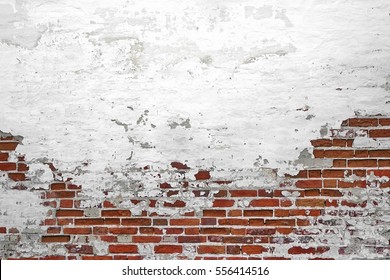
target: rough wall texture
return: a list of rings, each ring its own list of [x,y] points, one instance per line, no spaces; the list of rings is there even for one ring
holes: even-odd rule
[[[90,199],[84,196],[81,186],[74,185],[71,179],[65,180],[52,164],[48,163],[53,175],[53,181],[46,189],[34,188],[27,190],[40,197],[47,210],[45,218],[38,227],[0,227],[0,239],[2,258],[75,259],[281,259],[313,259],[390,258],[390,148],[390,118],[374,117],[370,118],[352,118],[343,122],[341,129],[333,129],[331,138],[313,140],[314,153],[313,166],[302,170],[294,176],[277,177],[276,170],[268,170],[267,175],[255,170],[246,170],[222,172],[218,170],[195,170],[180,162],[174,162],[164,170],[153,170],[148,166],[132,171],[130,176],[140,176],[140,185],[134,185],[132,190],[113,196],[109,188],[104,192],[105,198],[95,207],[83,207],[83,202]],[[24,183],[28,180],[25,174],[28,169],[23,156],[14,153],[19,141],[13,136],[3,135],[0,142],[0,169],[4,175],[2,192],[11,192],[16,196],[27,189]],[[149,188],[142,185],[142,178],[153,178],[155,188]],[[265,186],[262,177],[273,178]],[[247,183],[249,177],[253,182]]]
[[[386,0],[317,0],[244,1],[114,0],[110,1],[74,0],[53,1],[39,0],[0,0],[0,122],[1,138],[18,141],[17,153],[2,151],[1,165],[0,226],[6,229],[1,250],[3,257],[69,255],[67,246],[38,242],[44,233],[65,235],[64,228],[47,230],[40,224],[47,219],[48,206],[53,208],[51,215],[57,216],[55,209],[73,206],[80,216],[102,215],[102,203],[107,200],[117,208],[131,210],[129,218],[144,214],[180,216],[193,211],[195,217],[201,217],[204,209],[214,210],[214,189],[223,188],[220,199],[232,200],[234,209],[243,211],[243,221],[247,218],[250,197],[236,198],[227,189],[247,190],[276,189],[284,180],[284,174],[296,175],[306,168],[326,170],[332,166],[331,156],[341,156],[310,145],[310,139],[352,136],[347,134],[333,135],[332,127],[338,127],[348,118],[388,114],[390,101],[390,2]],[[345,244],[335,238],[327,241],[333,249],[323,253],[325,257],[381,257],[380,253],[357,250],[367,244],[359,238],[347,237],[352,244],[343,256],[335,248]],[[95,234],[89,235],[88,241],[81,235],[71,235],[70,245],[85,241],[85,250],[103,256],[109,244]],[[359,149],[365,145],[374,149],[390,148],[385,139],[363,133],[354,137],[353,149]],[[75,195],[75,199],[42,202],[41,192],[47,195]],[[155,257],[153,246],[146,244],[137,247],[137,256]],[[48,187],[55,181],[70,184],[75,190],[54,191]],[[291,256],[286,246],[280,245],[281,252],[264,252],[261,256]],[[325,234],[319,233],[311,247],[327,246]],[[375,230],[365,219],[360,218],[365,221],[356,225],[358,231]],[[382,235],[380,229],[372,233],[376,242],[386,237],[384,219]],[[273,215],[263,221],[275,219],[277,206],[266,208]],[[181,255],[193,257],[195,253],[183,246]],[[184,176],[188,181],[188,193],[181,186]],[[197,185],[199,190],[203,187],[210,192],[192,193]],[[372,216],[379,221],[387,214],[383,212]],[[164,195],[167,201],[152,199]],[[7,234],[9,230],[20,233],[13,236]],[[377,163],[384,164],[385,155]],[[294,240],[296,247],[304,244]],[[353,192],[353,197],[365,198]],[[26,155],[25,162],[18,154]],[[387,124],[375,123],[383,128]],[[341,159],[334,164],[344,164]]]

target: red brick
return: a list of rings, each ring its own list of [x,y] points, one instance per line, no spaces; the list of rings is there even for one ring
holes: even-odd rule
[[[321,170],[309,170],[308,173],[308,177],[311,178],[321,178]]]
[[[198,173],[194,175],[197,181],[198,180],[206,180],[211,178],[210,173],[209,171],[200,170],[199,172],[198,170]]]
[[[249,226],[263,226],[265,225],[264,220],[265,219],[256,219],[252,218],[254,219],[249,219]]]
[[[0,161],[7,161],[9,157],[9,154],[8,153],[4,153],[0,152]]]
[[[108,228],[106,227],[93,227],[93,234],[96,235],[104,235],[108,234]]]
[[[231,217],[241,217],[242,215],[242,210],[234,209],[236,210],[229,210],[228,212],[228,216]]]
[[[82,260],[111,260],[114,258],[111,256],[82,256]]]
[[[177,169],[180,170],[184,170],[191,169],[185,164],[183,164],[179,162],[172,162],[171,165],[172,167]]]
[[[275,219],[271,220],[265,220],[265,225],[268,226],[295,226],[295,219]]]
[[[17,169],[17,167],[16,163],[2,162],[0,162],[0,171],[13,171]]]
[[[11,151],[15,150],[18,145],[18,142],[10,141],[0,141],[0,150],[3,151]]]
[[[47,234],[60,234],[61,232],[61,227],[49,227],[47,230]]]
[[[298,180],[295,184],[297,188],[322,188],[322,180]]]
[[[354,156],[354,151],[352,150],[325,150],[324,153],[324,158],[353,158]]]
[[[65,190],[66,188],[66,184],[62,182],[57,182],[59,183],[53,183],[50,185],[50,189],[53,190]]]
[[[88,235],[92,233],[92,232],[91,228],[64,228],[64,234],[79,235]]]
[[[185,235],[198,235],[200,232],[199,227],[191,227],[183,229],[185,230]]]
[[[256,197],[258,192],[257,190],[230,190],[230,195],[233,197]]]
[[[137,228],[129,227],[115,227],[113,228],[109,228],[109,233],[112,234],[118,235],[125,234],[129,235],[133,234],[137,234],[138,233],[138,229]]]
[[[296,206],[301,207],[324,207],[325,205],[325,200],[323,199],[297,199],[296,202]]]
[[[242,248],[242,252],[245,254],[251,255],[254,254],[261,254],[268,251],[267,250],[267,249],[262,246],[256,245],[244,245],[240,248]]]
[[[11,180],[16,181],[25,181],[26,179],[26,177],[24,173],[8,173],[8,176]]]
[[[161,242],[161,236],[133,236],[132,241],[134,243],[157,243]]]
[[[262,217],[266,217],[273,216],[273,210],[244,210],[244,216]]]
[[[235,246],[230,245],[226,247],[227,253],[228,254],[233,255],[237,255],[241,253],[241,249],[240,246],[235,245]]]
[[[29,169],[29,167],[24,163],[18,163],[18,171],[23,172],[28,171]]]
[[[191,226],[198,225],[200,224],[200,220],[198,219],[171,219],[170,221],[170,225],[177,226]]]
[[[333,139],[333,146],[336,147],[352,147],[353,141],[353,139]]]
[[[333,145],[333,141],[330,139],[319,139],[315,140],[311,140],[311,143],[313,147],[331,147]]]
[[[164,229],[167,235],[171,235],[182,234],[184,232],[184,228],[175,228],[169,227],[171,228],[166,228]]]
[[[323,170],[322,173],[323,178],[344,178],[345,176],[345,171],[347,170],[341,169],[326,169],[328,170]]]
[[[390,126],[390,118],[379,118],[379,124],[382,126]]]
[[[168,225],[168,220],[166,219],[154,219],[153,221],[153,225],[156,226],[161,226]]]
[[[59,217],[82,217],[84,215],[84,211],[80,210],[56,210],[56,216]]]
[[[151,225],[151,219],[147,218],[132,218],[128,219],[122,219],[122,225],[129,226],[147,226]]]
[[[186,203],[182,201],[178,200],[177,199],[174,203],[168,202],[164,202],[164,207],[179,207],[177,208],[185,207],[186,205]]]
[[[198,248],[198,254],[223,254],[226,252],[225,248],[226,250],[225,246],[214,246],[204,245],[200,245]]]
[[[102,215],[103,217],[107,217],[126,216],[131,216],[131,212],[128,210],[102,210]]]
[[[178,242],[181,243],[205,243],[207,241],[205,236],[178,236]]]
[[[200,231],[201,234],[214,235],[214,234],[221,235],[226,235],[230,233],[230,229],[228,228],[219,228],[216,227],[212,228],[201,228]]]
[[[378,126],[379,124],[378,119],[376,118],[352,118],[350,119],[349,120],[349,126],[356,127],[367,127]]]
[[[246,219],[228,218],[230,219],[219,219],[218,222],[219,225],[248,225],[248,220]]]
[[[138,253],[138,247],[135,245],[124,245],[120,244],[122,245],[109,245],[109,252],[112,253],[131,253],[135,254]]]
[[[213,203],[213,207],[231,207],[233,206],[235,202],[234,200],[222,199],[215,199]]]
[[[369,159],[367,160],[348,160],[348,167],[356,168],[357,167],[377,167],[377,160]]]
[[[390,156],[390,150],[372,150],[368,152],[370,157],[381,158],[389,158]]]
[[[73,208],[73,200],[62,199],[61,201],[60,199],[60,207],[63,208]]]
[[[54,235],[50,236],[42,236],[42,237],[41,241],[45,243],[60,243],[69,242],[70,240],[70,236],[68,235]]]
[[[369,156],[369,151],[367,150],[355,150],[354,154],[354,158],[368,158]]]
[[[167,254],[182,253],[183,249],[181,245],[159,245],[155,246],[154,250],[156,254]]]
[[[48,192],[46,195],[47,198],[74,198],[75,196],[75,191],[51,191],[53,192]]]
[[[337,159],[333,160],[333,167],[346,167],[346,160],[340,159]]]
[[[321,192],[321,195],[324,196],[339,197],[343,196],[342,195],[342,193],[338,190],[327,189],[323,189]]]
[[[378,166],[381,167],[390,167],[390,160],[378,160]]]
[[[290,214],[289,210],[281,209],[275,209],[275,217],[285,217],[290,216]]]
[[[369,132],[369,136],[372,138],[379,138],[390,137],[390,129],[378,129],[374,130],[370,130]]]
[[[274,235],[276,233],[276,229],[274,228],[248,228],[247,230],[247,234],[250,235],[261,235],[259,236],[266,235]]]
[[[210,209],[206,209],[204,210],[203,211],[203,216],[208,217],[225,217],[226,215],[226,210],[216,210]]]
[[[304,196],[307,197],[316,196],[320,196],[320,189],[306,189],[304,192]]]
[[[201,225],[215,225],[217,224],[216,220],[217,222],[216,218],[202,218],[201,221]]]
[[[250,206],[255,207],[272,207],[279,206],[279,200],[277,199],[273,199],[269,198],[271,199],[259,199],[253,200],[250,202]]]
[[[294,246],[296,247],[293,247],[289,249],[288,248],[288,253],[291,254],[315,254],[316,250],[316,249],[311,247],[309,248],[303,248],[298,246]]]
[[[313,152],[314,157],[317,158],[324,158],[324,152],[326,151],[319,149],[314,149]]]

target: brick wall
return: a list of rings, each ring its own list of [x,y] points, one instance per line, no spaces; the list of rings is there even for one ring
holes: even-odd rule
[[[390,258],[390,252],[390,144],[390,119],[382,116],[353,118],[344,121],[339,129],[332,129],[330,138],[313,140],[313,166],[302,168],[297,175],[276,176],[278,170],[231,170],[223,172],[214,168],[192,168],[183,162],[172,162],[166,170],[153,170],[152,166],[141,167],[136,173],[141,179],[141,184],[132,186],[120,195],[111,195],[109,189],[104,190],[105,200],[86,207],[93,198],[84,193],[82,187],[73,183],[72,178],[63,178],[53,164],[45,163],[50,167],[54,180],[47,188],[34,188],[26,174],[29,168],[23,155],[17,153],[18,139],[10,135],[2,136],[0,144],[0,171],[2,187],[19,191],[21,195],[25,192],[33,192],[40,196],[42,203],[47,209],[47,215],[39,227],[29,231],[24,228],[0,225],[1,258],[66,259],[276,259],[319,259]],[[273,179],[271,184],[261,184],[262,180],[241,180],[249,171],[255,179],[260,174]],[[147,189],[142,184],[142,178],[154,178],[155,185]]]

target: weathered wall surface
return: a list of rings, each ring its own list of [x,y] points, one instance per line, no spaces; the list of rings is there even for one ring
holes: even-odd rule
[[[285,173],[294,174],[306,168],[319,169],[332,167],[332,160],[315,155],[309,139],[352,136],[354,144],[383,150],[390,145],[369,135],[332,135],[330,128],[340,127],[342,119],[388,113],[390,101],[390,3],[385,0],[363,1],[206,1],[28,1],[0,0],[0,130],[2,139],[13,139],[19,143],[17,153],[2,151],[4,168],[0,170],[0,227],[12,232],[29,233],[18,237],[22,241],[4,241],[1,248],[3,257],[28,257],[70,253],[60,244],[58,252],[34,241],[48,230],[40,225],[48,218],[48,207],[62,209],[59,199],[54,206],[43,204],[41,194],[53,191],[49,188],[53,182],[65,182],[71,178],[72,186],[82,186],[78,202],[71,206],[82,209],[98,209],[105,200],[116,201],[115,206],[140,214],[148,209],[145,201],[137,204],[123,198],[166,196],[157,187],[164,183],[181,182],[183,174],[170,165],[174,161],[192,167],[184,173],[193,181],[199,170],[211,171],[213,181],[231,181],[233,185],[222,185],[242,189],[277,188]],[[186,205],[181,211],[157,204],[158,215],[195,211],[196,215],[213,205],[213,196],[201,199],[184,193],[175,185]],[[353,251],[349,256],[378,257],[382,255]],[[25,174],[28,179],[8,177],[9,172]],[[94,238],[95,250],[104,243],[101,238]],[[376,214],[379,218],[387,213],[386,207]],[[315,247],[324,245],[323,239],[314,241]],[[234,200],[234,207],[249,207]],[[154,256],[153,249],[148,253],[137,253],[149,257]],[[364,231],[372,227],[362,223],[360,229]],[[374,240],[385,240],[376,231]],[[332,251],[326,257],[341,257]],[[388,227],[388,220],[380,222],[384,228]],[[87,210],[99,215],[100,210]],[[378,158],[387,158],[388,154],[381,154]],[[25,159],[18,159],[18,155],[25,155]]]

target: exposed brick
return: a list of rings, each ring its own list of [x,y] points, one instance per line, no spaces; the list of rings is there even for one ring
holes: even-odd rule
[[[64,228],[64,234],[77,235],[87,235],[92,233],[92,229],[88,227],[84,228]]]
[[[159,243],[161,240],[161,236],[133,236],[132,238],[132,242],[135,243]]]
[[[323,158],[352,158],[354,155],[354,151],[352,150],[326,150],[325,149]]]
[[[199,172],[194,175],[197,181],[198,180],[207,180],[211,178],[211,176],[209,171],[200,170]]]
[[[257,190],[230,190],[230,195],[233,197],[256,197],[258,192]]]
[[[333,142],[332,139],[319,139],[315,140],[311,140],[311,143],[313,147],[329,147],[333,146]]]
[[[62,243],[69,242],[70,240],[70,236],[68,235],[53,235],[51,236],[42,236],[41,241],[45,243]]]
[[[230,233],[230,229],[228,228],[219,227],[216,227],[212,228],[201,228],[200,231],[201,234],[214,235],[214,234],[221,235],[226,235]]]
[[[365,160],[348,160],[348,167],[356,168],[356,167],[360,168],[361,167],[377,167],[377,160],[369,159]]]
[[[112,253],[138,253],[138,247],[135,245],[117,245],[111,244],[113,245],[109,245],[109,252]]]
[[[179,162],[172,162],[171,165],[172,167],[177,169],[180,170],[184,170],[191,169],[185,164],[183,164]]]
[[[53,190],[65,190],[66,188],[66,184],[63,182],[56,182],[58,183],[53,183],[50,185],[50,189]]]
[[[300,180],[295,183],[295,184],[297,188],[314,188],[314,189],[318,188],[322,188],[322,180]]]
[[[156,254],[167,254],[182,253],[183,249],[181,245],[157,245],[154,250]]]
[[[16,181],[25,181],[26,179],[26,177],[24,173],[7,173],[8,176],[11,180]]]
[[[370,150],[372,151],[368,151],[370,157],[377,158],[390,158],[390,150]]]
[[[11,151],[15,150],[18,145],[18,142],[10,141],[0,141],[0,151]]]
[[[128,219],[122,219],[122,225],[129,226],[147,226],[151,225],[151,219],[147,218],[132,218]]]
[[[273,216],[273,210],[244,210],[244,216],[249,216],[266,217]]]
[[[82,217],[84,215],[84,211],[80,210],[57,210],[56,212],[56,216],[59,217]]]
[[[231,207],[233,206],[235,202],[234,200],[224,199],[215,199],[213,203],[213,207]]]
[[[349,119],[349,126],[360,127],[367,127],[378,126],[379,124],[378,119],[376,118],[351,118],[353,119]]]
[[[242,252],[245,254],[251,255],[254,254],[261,254],[268,251],[267,250],[265,247],[258,245],[244,245],[240,248],[242,248]]]
[[[4,162],[5,163],[1,162],[0,163],[0,171],[13,171],[17,169],[17,167],[16,163]]]
[[[277,199],[255,199],[250,202],[250,206],[257,207],[274,207],[279,206],[279,200]]]
[[[204,245],[200,245],[198,248],[198,253],[201,254],[224,254],[226,250],[225,246],[216,246]]]
[[[181,243],[205,243],[207,241],[205,236],[179,236],[178,238],[178,242]]]
[[[204,210],[203,211],[203,216],[208,217],[225,217],[226,215],[226,210],[218,210],[210,209],[206,209]]]
[[[104,217],[114,217],[118,216],[125,217],[131,216],[131,214],[130,210],[102,210],[101,215]]]
[[[0,152],[0,161],[7,161],[9,157],[9,154],[7,153]]]
[[[301,207],[324,207],[325,205],[325,200],[323,199],[297,199],[296,202],[296,206]]]
[[[390,129],[378,129],[374,130],[370,130],[369,132],[369,136],[372,138],[381,138],[390,137]]]
[[[200,224],[200,220],[198,219],[171,219],[170,221],[170,225],[177,226],[191,226],[198,225]]]

